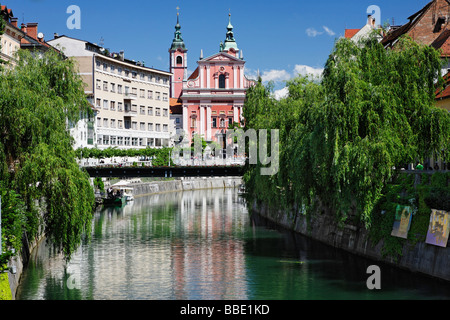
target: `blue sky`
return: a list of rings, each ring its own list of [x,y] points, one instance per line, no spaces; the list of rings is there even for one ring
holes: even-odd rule
[[[404,24],[409,16],[419,10],[429,2],[428,0],[356,0],[334,1],[327,0],[317,1],[289,0],[270,1],[262,0],[231,0],[223,1],[209,0],[146,0],[112,1],[100,0],[0,0],[1,5],[8,5],[20,22],[39,22],[39,32],[44,33],[46,40],[50,40],[55,33],[85,40],[99,44],[103,38],[104,46],[114,52],[125,50],[126,58],[145,61],[146,66],[168,71],[169,65],[168,49],[172,41],[176,22],[176,7],[180,6],[180,21],[183,38],[188,49],[188,69],[194,70],[202,48],[205,56],[218,52],[220,41],[224,41],[230,11],[236,40],[239,48],[243,51],[249,76],[255,76],[258,69],[265,81],[272,80],[276,81],[276,88],[282,88],[284,80],[289,79],[299,71],[321,69],[330,53],[337,38],[343,36],[345,28],[360,28],[365,25],[367,17],[366,10],[371,5],[377,5],[381,10],[381,21],[392,23],[393,17],[396,24]],[[71,14],[65,13],[70,5],[77,5],[81,10],[81,30],[69,30],[66,23]]]

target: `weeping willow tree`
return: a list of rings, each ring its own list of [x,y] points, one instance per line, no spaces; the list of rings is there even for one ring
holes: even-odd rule
[[[385,50],[374,37],[357,44],[347,39],[338,40],[327,62],[321,81],[314,81],[304,78],[298,78],[288,82],[289,95],[279,102],[271,97],[271,88],[259,84],[248,92],[245,107],[246,128],[280,128],[280,170],[276,176],[269,177],[259,176],[258,167],[249,167],[244,178],[255,199],[279,206],[297,206],[301,212],[312,212],[319,201],[335,213],[339,221],[345,221],[350,213],[370,227],[373,208],[382,195],[382,190],[394,173],[393,169],[433,156],[449,161],[450,143],[450,115],[444,110],[435,107],[435,93],[437,88],[442,85],[440,53],[433,48],[420,45],[407,38],[401,39],[394,50]]]
[[[34,53],[20,50],[17,56],[17,65],[13,68],[5,68],[0,77],[0,181],[3,188],[17,193],[25,205],[23,231],[31,239],[37,235],[40,227],[44,230],[48,240],[68,258],[77,248],[84,233],[89,233],[93,210],[94,194],[87,173],[81,171],[76,162],[73,147],[73,140],[68,131],[67,124],[78,120],[80,111],[89,110],[83,83],[76,72],[76,68],[73,61],[64,59],[55,50],[49,50],[44,54]]]

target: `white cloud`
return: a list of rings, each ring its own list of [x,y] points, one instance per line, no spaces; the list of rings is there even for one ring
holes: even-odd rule
[[[315,37],[319,35],[323,34],[323,32],[320,32],[316,30],[313,28],[309,28],[305,30],[307,31],[306,32],[309,37]]]
[[[323,26],[323,28],[328,35],[330,36],[334,36],[335,34],[335,32],[330,29],[326,26]]]
[[[326,26],[323,26],[323,30],[325,31],[319,31],[313,28],[310,28],[306,29],[306,34],[310,37],[315,37],[321,35],[325,33],[329,35],[330,36],[334,36],[335,34],[335,32]]]
[[[314,77],[321,77],[324,70],[323,68],[315,68],[305,65],[295,65],[294,72],[295,76],[300,75],[305,76],[310,75]]]
[[[271,69],[273,70],[265,71],[263,72],[261,76],[262,81],[265,82],[273,81],[275,82],[279,81],[283,81],[287,80],[291,78],[291,75],[285,70],[277,70]]]
[[[277,90],[274,91],[274,95],[275,99],[280,100],[287,97],[287,96],[289,92],[288,93],[288,89],[289,88],[285,87],[284,88]]]

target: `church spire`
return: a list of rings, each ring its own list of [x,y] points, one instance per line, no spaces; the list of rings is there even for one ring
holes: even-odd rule
[[[174,50],[174,51],[178,49],[186,50],[186,48],[184,42],[182,38],[181,30],[181,26],[179,22],[179,12],[177,12],[177,25],[176,23],[174,37],[171,48],[170,50]],[[177,11],[179,10],[179,7],[177,7]]]
[[[234,49],[235,51],[239,51],[237,44],[235,40],[233,30],[233,26],[231,23],[231,13],[229,13],[229,22],[227,28],[226,39],[223,45],[222,47],[221,45],[221,51],[225,51],[226,52],[230,50],[230,49]]]

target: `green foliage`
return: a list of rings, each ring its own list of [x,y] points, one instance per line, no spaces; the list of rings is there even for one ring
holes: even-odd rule
[[[7,273],[0,273],[0,301],[5,300],[12,300],[12,295],[10,287]]]
[[[335,214],[337,221],[343,222],[351,215],[369,227],[374,223],[373,216],[374,208],[383,196],[383,190],[394,174],[393,167],[399,168],[409,163],[434,155],[448,161],[450,149],[450,114],[435,107],[436,78],[442,85],[440,53],[430,47],[420,45],[407,38],[401,39],[396,50],[386,50],[373,37],[358,45],[347,39],[338,40],[328,60],[321,80],[299,77],[287,83],[289,95],[280,101],[273,99],[272,85],[264,86],[260,82],[248,91],[245,103],[244,114],[246,129],[280,129],[280,171],[274,176],[260,176],[259,165],[248,167],[243,179],[253,199],[278,208],[297,206],[304,213],[312,213],[319,200]]]
[[[35,237],[41,224],[45,224],[45,234],[54,247],[69,258],[80,242],[83,232],[89,233],[94,203],[94,195],[87,173],[81,170],[75,160],[75,153],[72,148],[73,140],[67,129],[67,121],[76,122],[81,111],[88,113],[90,109],[84,93],[84,85],[78,74],[73,60],[64,60],[53,49],[42,55],[34,54],[28,51],[19,51],[17,66],[13,69],[4,71],[0,78],[0,179],[7,190],[14,190],[20,197],[25,205],[26,224],[23,231],[27,233],[30,240]],[[35,206],[36,200],[43,200],[41,208]]]
[[[169,158],[170,160],[170,165],[174,165],[173,164],[170,158],[170,152],[174,149],[165,147],[163,148],[156,148],[134,149],[121,149],[111,147],[103,150],[96,148],[80,148],[75,151],[76,157],[79,159],[86,158],[99,159],[103,158],[122,157],[147,157],[152,158],[152,166],[169,166]]]
[[[7,252],[14,248],[16,252],[20,251],[22,244],[22,234],[26,224],[26,216],[25,214],[26,210],[25,205],[19,195],[12,190],[4,188],[0,185],[1,206],[2,244],[2,252],[8,254]],[[0,266],[0,272],[2,269]]]
[[[100,192],[104,192],[104,183],[101,177],[96,177],[94,180],[94,186],[95,188],[100,190]]]

